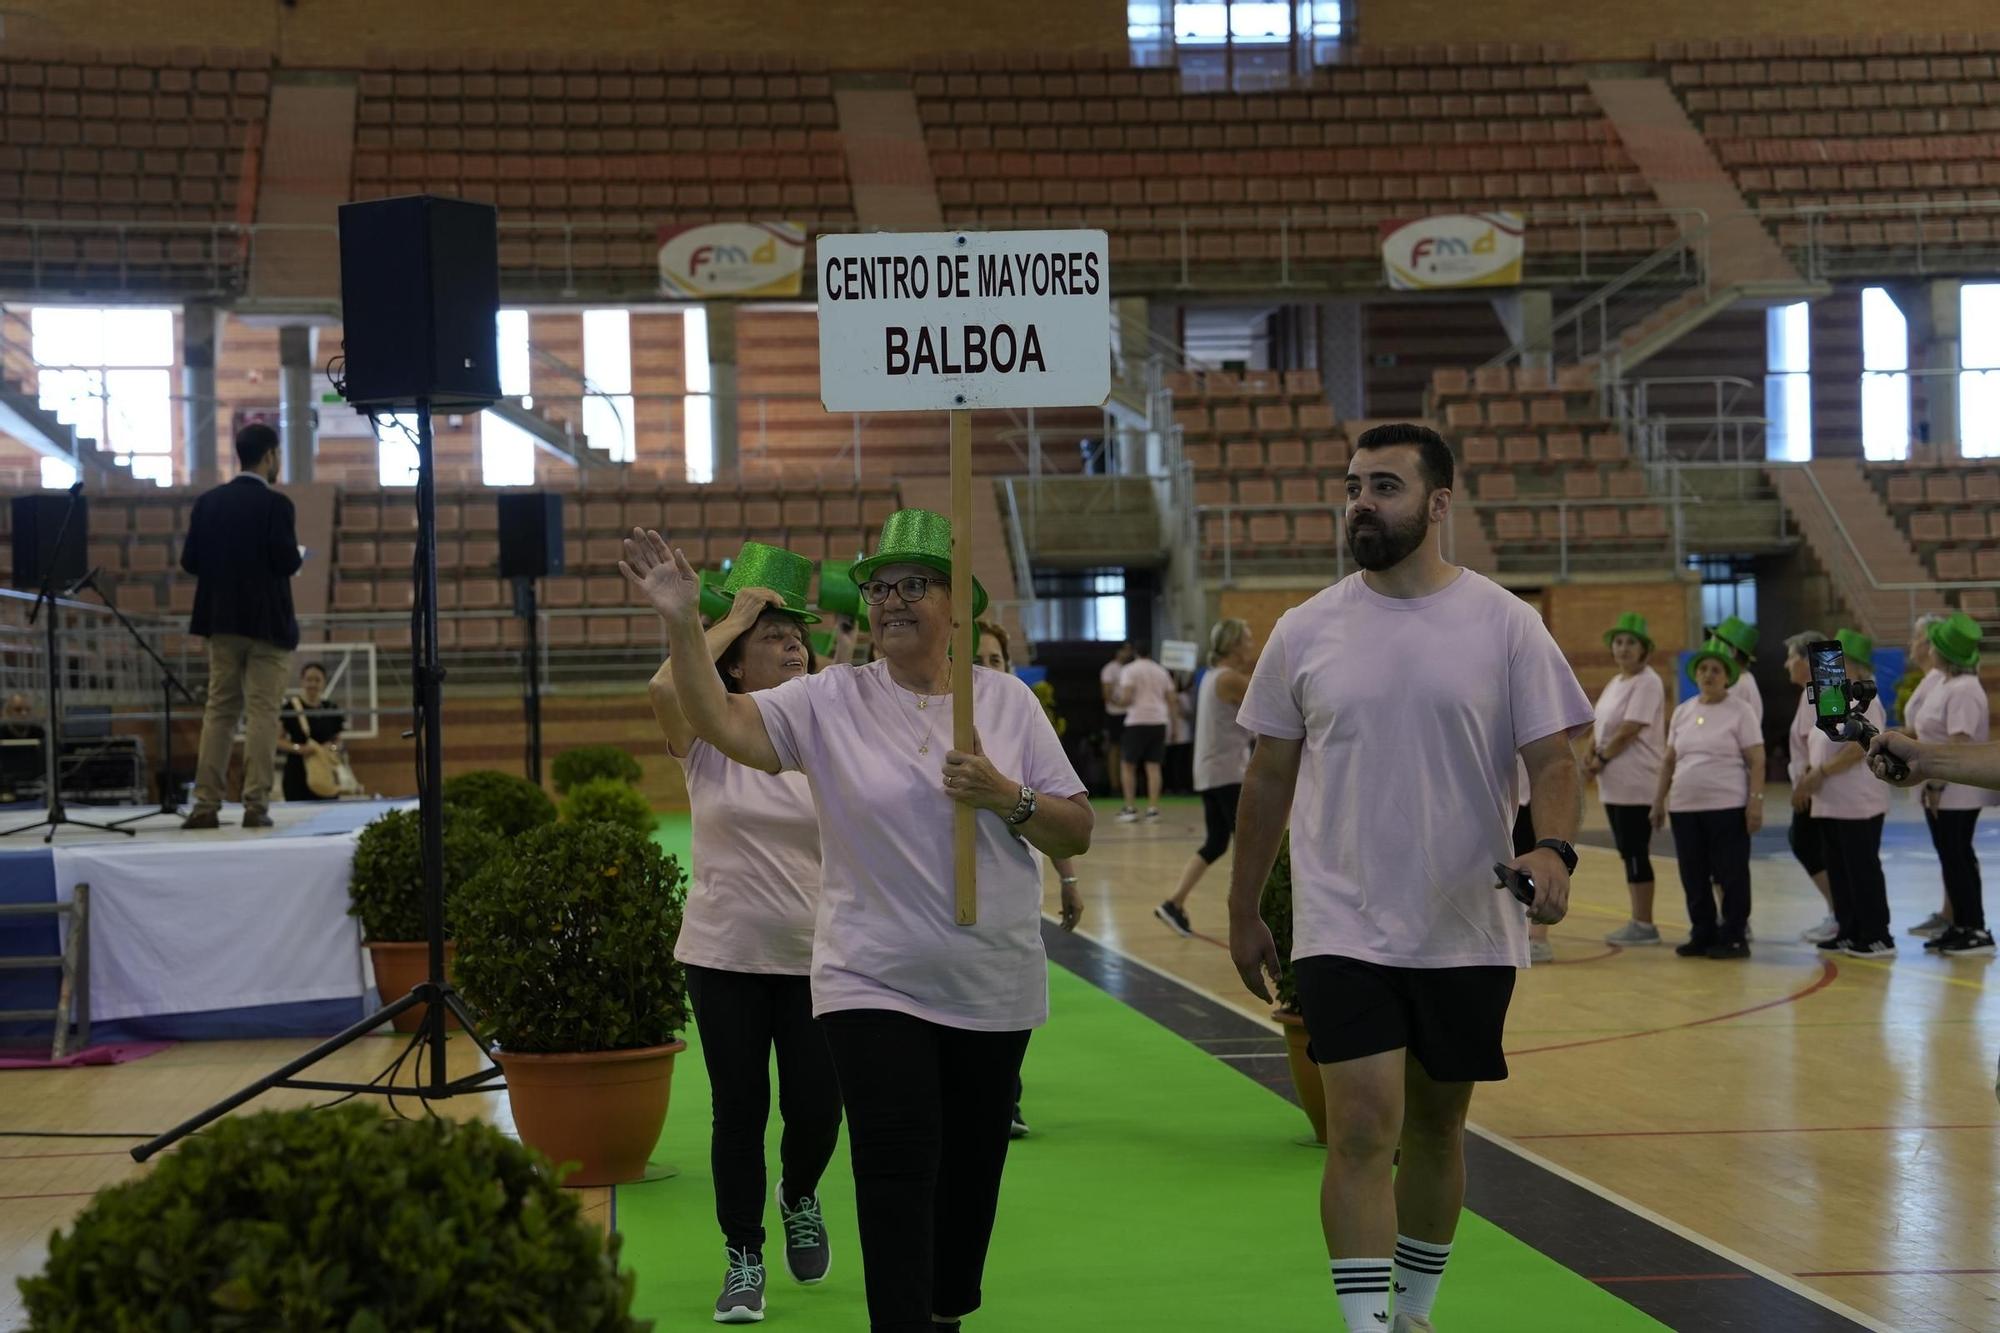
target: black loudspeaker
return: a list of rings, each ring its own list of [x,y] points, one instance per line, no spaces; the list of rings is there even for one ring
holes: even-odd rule
[[[498,496],[500,572],[502,578],[533,578],[562,574],[564,570],[563,512],[560,496],[549,492],[503,493]]]
[[[437,411],[480,407],[499,399],[497,332],[499,289],[496,209],[488,205],[430,196],[410,196],[342,205],[338,210],[345,366],[344,395],[356,407],[409,408],[426,398]]]
[[[17,589],[38,590],[51,576],[59,592],[86,574],[87,518],[87,498],[80,494],[74,497],[75,508],[65,532],[62,523],[73,497],[65,493],[20,495],[12,498],[13,558],[13,579]],[[57,548],[58,532],[62,533],[61,548]]]

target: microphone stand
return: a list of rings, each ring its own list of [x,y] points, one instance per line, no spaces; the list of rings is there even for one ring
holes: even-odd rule
[[[172,780],[172,710],[174,693],[178,691],[191,705],[197,702],[194,695],[160,654],[115,603],[108,591],[95,582],[101,570],[94,568],[69,590],[72,597],[86,588],[96,591],[105,606],[154,664],[159,672],[163,701],[161,725],[161,766],[159,774],[160,808],[111,822],[107,827],[124,831],[124,825],[162,816],[181,817],[178,802],[173,799]]]
[[[69,818],[61,796],[58,759],[62,729],[61,684],[62,668],[59,656],[58,627],[60,600],[56,592],[57,568],[66,537],[82,497],[83,483],[79,482],[70,487],[70,497],[45,568],[36,601],[28,616],[31,625],[46,601],[48,613],[44,628],[49,710],[48,743],[45,755],[46,811],[44,818],[0,832],[0,837],[45,828],[44,844],[51,843],[57,830],[65,825],[137,836],[133,830]]]

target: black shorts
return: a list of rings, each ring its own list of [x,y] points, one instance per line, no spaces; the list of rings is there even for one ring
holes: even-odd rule
[[[1165,724],[1137,725],[1127,724],[1123,730],[1121,740],[1121,755],[1124,762],[1134,764],[1163,762],[1168,729]]]
[[[1434,1081],[1446,1083],[1504,1080],[1509,1076],[1503,1049],[1504,1023],[1516,980],[1515,967],[1477,966],[1432,969],[1390,967],[1341,956],[1315,955],[1296,959],[1293,965],[1313,1061],[1322,1064],[1339,1063],[1406,1048]]]
[[[1125,724],[1125,714],[1112,714],[1107,712],[1105,716],[1106,720],[1106,733],[1112,744],[1119,744]]]
[[[1809,876],[1824,873],[1827,868],[1824,835],[1818,820],[1808,812],[1795,810],[1792,814],[1788,832],[1788,843],[1796,859]]]

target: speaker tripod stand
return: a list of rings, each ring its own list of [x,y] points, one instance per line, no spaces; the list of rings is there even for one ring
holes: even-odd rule
[[[423,874],[422,899],[427,947],[427,976],[414,989],[288,1063],[131,1151],[132,1158],[141,1162],[272,1088],[287,1088],[338,1093],[413,1097],[427,1101],[502,1090],[501,1070],[490,1062],[491,1049],[477,1033],[478,1021],[445,977],[442,877],[442,766],[441,688],[444,674],[438,656],[435,473],[430,400],[417,400],[418,483],[417,488],[418,539],[416,600],[412,615],[412,644]],[[426,1075],[417,1085],[304,1078],[298,1076],[406,1011],[423,1008],[416,1044],[427,1052]],[[489,1061],[488,1067],[454,1080],[446,1076],[447,1014],[455,1017]]]

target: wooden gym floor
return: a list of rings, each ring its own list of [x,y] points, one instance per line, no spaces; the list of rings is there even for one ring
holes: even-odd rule
[[[1988,976],[1995,960],[1927,958],[1902,930],[1937,906],[1939,876],[1920,821],[1899,806],[1884,845],[1900,954],[1895,962],[1823,957],[1796,937],[1822,915],[1817,895],[1783,849],[1783,825],[1758,839],[1754,958],[1744,964],[1677,959],[1668,948],[1615,951],[1599,938],[1626,918],[1621,874],[1598,810],[1589,812],[1572,914],[1554,933],[1558,961],[1521,978],[1507,1029],[1512,1079],[1478,1091],[1472,1120],[1527,1170],[1508,1189],[1573,1200],[1578,1183],[1612,1207],[1642,1232],[1691,1240],[1715,1260],[1620,1272],[1578,1271],[1658,1313],[1640,1291],[1663,1283],[1770,1282],[1834,1306],[1827,1325],[1912,1331],[2000,1329],[2000,1192],[1996,1192],[1995,1029],[2000,1013]],[[305,1048],[301,1041],[189,1043],[132,1065],[0,1075],[0,1331],[24,1322],[13,1279],[40,1266],[49,1230],[65,1225],[95,1190],[143,1171],[125,1153],[134,1140],[20,1136],[22,1131],[156,1133]],[[1262,1006],[1242,991],[1223,947],[1228,857],[1211,870],[1190,904],[1198,938],[1175,936],[1150,915],[1202,837],[1197,804],[1170,801],[1159,825],[1119,826],[1103,804],[1094,850],[1080,862],[1089,953],[1211,1009],[1213,1000],[1263,1023]],[[374,1037],[319,1068],[326,1077],[371,1077],[395,1057],[400,1039]],[[1662,927],[1670,946],[1686,923],[1666,838],[1656,841]],[[508,1120],[503,1097],[483,1096],[445,1103],[446,1114]],[[324,1097],[281,1091],[252,1106],[303,1105]],[[1989,866],[2000,867],[1999,827],[1980,840]],[[586,1208],[609,1223],[607,1191],[587,1191]],[[1785,811],[1784,790],[1771,789],[1768,808]]]

